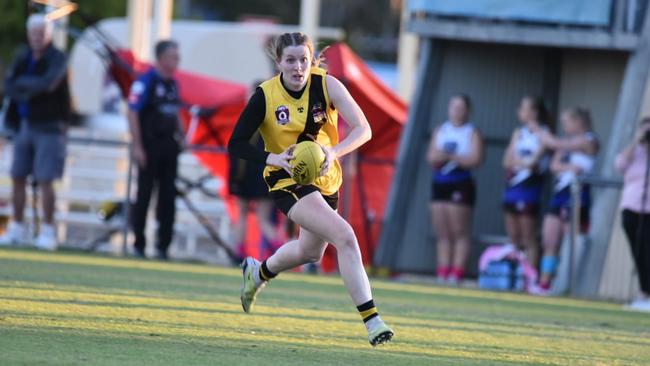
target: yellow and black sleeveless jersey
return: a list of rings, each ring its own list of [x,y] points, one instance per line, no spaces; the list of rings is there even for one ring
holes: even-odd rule
[[[326,85],[326,72],[319,68],[312,68],[308,82],[302,91],[296,92],[289,90],[283,85],[280,74],[264,82],[257,89],[239,119],[229,143],[230,154],[241,158],[265,163],[268,153],[280,154],[293,144],[309,140],[316,141],[322,145],[332,147],[338,143],[337,119],[338,115],[330,101]],[[326,196],[337,192],[342,182],[342,172],[339,162],[336,160],[326,175],[318,178],[314,184]],[[267,166],[263,172],[270,191],[280,190],[296,184],[287,172],[279,168]],[[249,139],[258,128],[264,141],[265,153],[249,144]]]

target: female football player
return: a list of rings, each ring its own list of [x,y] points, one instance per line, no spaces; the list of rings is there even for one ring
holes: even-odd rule
[[[572,204],[571,199],[571,186],[572,182],[582,176],[590,173],[594,166],[596,157],[599,147],[598,141],[592,129],[591,117],[589,111],[581,108],[571,108],[561,113],[561,124],[564,136],[560,138],[555,137],[546,131],[539,134],[542,144],[555,151],[551,165],[551,171],[556,175],[549,210],[544,219],[542,234],[543,247],[544,251],[540,266],[540,286],[542,293],[550,289],[551,281],[557,269],[558,262],[557,253],[565,233],[567,232]],[[580,199],[580,229],[586,231],[589,224],[589,213],[591,201],[589,185],[584,185],[582,189]]]
[[[285,33],[276,38],[270,51],[280,73],[259,86],[239,118],[229,143],[229,153],[237,157],[266,164],[264,177],[272,197],[278,208],[300,227],[299,238],[284,244],[270,257],[261,263],[252,257],[246,258],[242,264],[244,278],[241,293],[243,311],[251,312],[258,292],[273,278],[282,272],[304,264],[320,261],[327,243],[333,243],[337,252],[339,270],[347,289],[363,320],[368,332],[370,344],[374,346],[389,341],[394,333],[380,318],[374,303],[368,278],[363,266],[360,250],[353,228],[337,212],[338,190],[342,182],[342,172],[338,159],[358,148],[371,138],[371,131],[364,114],[342,83],[318,67],[318,60],[314,56],[314,45],[303,33]],[[292,147],[301,141],[315,141],[321,145],[326,157],[317,180],[311,185],[299,186],[291,177]],[[336,117],[339,112],[350,127],[345,138],[339,142]],[[265,151],[258,149],[249,143],[250,138],[258,129],[264,141]]]
[[[507,179],[503,197],[503,206],[505,213],[505,221],[506,231],[510,241],[520,249],[524,249],[528,260],[533,266],[537,267],[539,252],[539,246],[537,224],[543,187],[544,175],[548,165],[547,150],[540,140],[537,132],[547,130],[548,114],[542,99],[537,97],[525,96],[521,101],[517,114],[522,126],[514,131],[503,158],[503,165],[507,173]]]
[[[469,97],[465,95],[456,95],[450,99],[448,107],[448,120],[438,127],[432,135],[427,157],[428,163],[434,167],[431,202],[432,222],[437,239],[437,276],[439,282],[447,282],[452,285],[457,285],[463,276],[471,245],[472,208],[475,202],[476,189],[471,170],[479,166],[483,158],[483,142],[479,131],[469,120],[471,105]]]

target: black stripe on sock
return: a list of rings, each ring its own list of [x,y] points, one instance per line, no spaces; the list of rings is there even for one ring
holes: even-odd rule
[[[366,323],[370,320],[378,316],[379,315],[378,312],[376,312],[372,314],[365,318],[363,318],[363,322]]]
[[[272,272],[268,269],[266,260],[262,262],[260,269],[260,274],[263,279],[267,281],[277,276],[278,275]]]
[[[367,302],[361,305],[357,306],[357,308],[364,322],[365,323],[374,318],[378,316],[378,312],[373,300],[372,299]]]
[[[374,301],[372,299],[367,302],[358,306],[357,305],[357,310],[360,312],[366,311],[371,309],[374,307],[375,307]]]

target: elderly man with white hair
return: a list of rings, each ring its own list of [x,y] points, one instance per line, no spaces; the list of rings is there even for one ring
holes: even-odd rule
[[[13,216],[5,234],[0,239],[0,245],[11,245],[26,242],[26,231],[23,223],[26,194],[26,182],[30,175],[41,189],[43,218],[35,244],[37,248],[48,250],[56,250],[57,244],[54,226],[55,195],[53,182],[62,176],[64,167],[66,126],[71,112],[69,89],[67,79],[67,64],[66,55],[51,44],[51,24],[45,16],[40,14],[32,14],[28,19],[26,25],[29,46],[20,49],[8,70],[5,81],[5,92],[10,101],[5,118],[5,127],[13,131],[14,154],[11,168]]]

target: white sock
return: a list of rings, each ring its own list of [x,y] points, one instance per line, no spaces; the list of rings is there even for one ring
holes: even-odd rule
[[[373,329],[383,324],[384,323],[382,319],[381,319],[379,315],[377,315],[377,316],[371,319],[364,323],[369,333],[372,329]]]
[[[42,234],[53,235],[55,231],[55,230],[54,226],[51,224],[42,224],[40,229]]]
[[[260,263],[256,261],[254,266],[252,270],[253,272],[253,278],[256,285],[257,286],[261,286],[265,281],[261,277],[260,275],[261,263]]]

